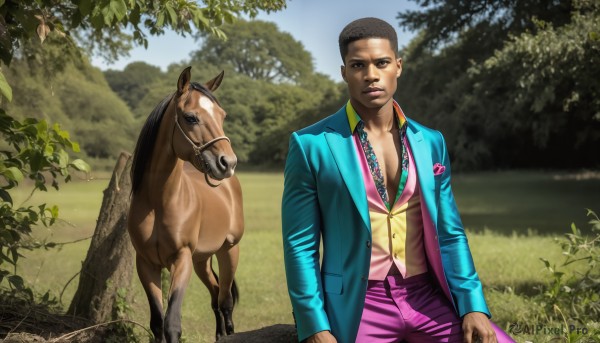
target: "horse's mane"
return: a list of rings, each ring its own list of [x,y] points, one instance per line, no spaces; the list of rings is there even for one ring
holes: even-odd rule
[[[175,92],[163,99],[153,110],[148,117],[141,130],[134,152],[131,169],[132,194],[136,194],[140,189],[143,177],[150,162],[154,148],[154,144],[165,112],[171,100],[175,96]],[[204,86],[196,82],[191,82],[189,87],[202,93],[214,102],[220,105],[215,96]]]

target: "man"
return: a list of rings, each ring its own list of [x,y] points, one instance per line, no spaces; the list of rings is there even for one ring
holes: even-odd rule
[[[311,126],[292,134],[287,157],[282,205],[282,222],[286,273],[299,339],[308,342],[463,342],[474,342],[476,338],[486,343],[512,340],[490,322],[490,317],[451,190],[449,158],[442,135],[407,118],[393,98],[402,68],[402,61],[398,56],[396,31],[387,23],[375,18],[363,18],[348,24],[340,34],[339,43],[343,64],[341,74],[348,86],[350,101],[336,113]],[[322,265],[319,250],[322,238]]]

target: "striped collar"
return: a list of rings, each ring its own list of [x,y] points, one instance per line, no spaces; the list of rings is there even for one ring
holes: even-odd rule
[[[353,134],[356,127],[361,120],[360,116],[357,113],[351,104],[350,99],[346,105],[346,112],[351,131]],[[401,128],[407,122],[406,118],[403,112],[398,104],[394,99],[393,102],[394,111],[398,117],[399,125]]]

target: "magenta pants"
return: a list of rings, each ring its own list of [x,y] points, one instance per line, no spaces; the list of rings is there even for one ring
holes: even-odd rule
[[[462,322],[456,313],[452,305],[435,284],[428,274],[427,273],[404,279],[399,275],[389,276],[382,281],[369,280],[367,290],[364,308],[356,340],[357,343],[416,342],[420,343],[437,342],[463,342]],[[514,342],[509,336],[492,323],[498,342]]]

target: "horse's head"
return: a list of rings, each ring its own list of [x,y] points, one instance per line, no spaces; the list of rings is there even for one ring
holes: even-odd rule
[[[220,180],[232,176],[237,163],[237,159],[234,153],[229,140],[225,135],[223,129],[223,124],[226,114],[212,93],[218,88],[223,78],[224,72],[222,72],[214,78],[203,85],[191,81],[191,67],[187,67],[178,78],[177,91],[174,96],[174,103],[176,107],[175,120],[173,135],[173,149],[178,157],[193,164],[196,169],[215,179]]]

